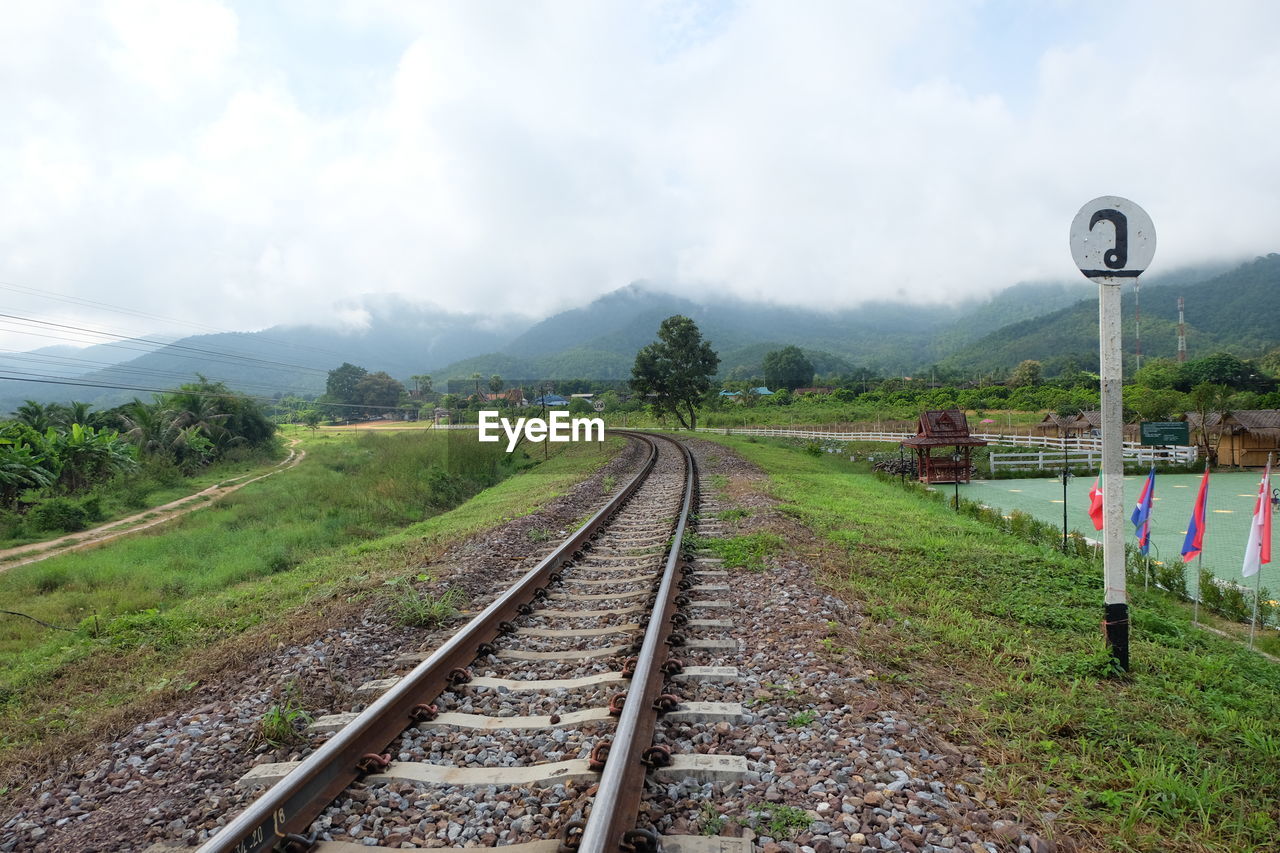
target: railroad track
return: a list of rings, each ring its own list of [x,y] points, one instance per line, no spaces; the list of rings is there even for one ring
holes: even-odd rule
[[[730,627],[717,566],[689,558],[683,541],[698,503],[697,472],[687,448],[670,438],[625,432],[650,449],[642,469],[595,515],[436,649],[403,656],[411,671],[366,686],[376,697],[363,711],[320,718],[313,729],[332,735],[301,762],[255,766],[239,784],[270,787],[199,849],[199,853],[328,852],[448,845],[519,847],[527,853],[667,850],[676,853],[747,850],[743,839],[658,836],[652,809],[642,807],[647,781],[695,779],[707,783],[740,778],[747,772],[745,758],[674,751],[660,724],[735,722],[744,716],[740,704],[686,701],[680,694],[735,677],[729,661],[737,643],[713,635]],[[416,825],[403,824],[388,848],[345,840],[361,835],[365,821],[412,811],[425,815]],[[682,654],[710,654],[721,666],[685,666],[678,657]],[[468,838],[450,817],[463,811],[475,817]],[[542,840],[513,844],[535,834]]]

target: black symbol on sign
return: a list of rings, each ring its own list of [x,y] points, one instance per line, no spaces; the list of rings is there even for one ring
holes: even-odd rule
[[[1127,263],[1127,217],[1122,213],[1114,209],[1102,209],[1097,211],[1092,215],[1089,225],[1090,232],[1099,221],[1108,221],[1113,224],[1115,232],[1115,247],[1104,254],[1104,261],[1107,268],[1112,270],[1123,269]]]

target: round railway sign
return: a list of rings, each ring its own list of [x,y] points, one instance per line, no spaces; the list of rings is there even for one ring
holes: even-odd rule
[[[1152,220],[1141,207],[1125,198],[1114,196],[1103,196],[1086,203],[1075,217],[1070,228],[1070,245],[1073,259],[1085,276],[1102,284],[1120,285],[1125,279],[1137,278],[1150,265],[1156,246],[1156,236]]]

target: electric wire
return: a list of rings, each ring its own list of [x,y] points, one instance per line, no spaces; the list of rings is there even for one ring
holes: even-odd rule
[[[0,369],[10,368],[16,370],[26,367],[43,367],[47,372],[61,368],[79,371],[64,378],[81,378],[96,373],[114,373],[158,381],[181,382],[191,382],[197,377],[191,373],[134,366],[132,362],[110,363],[47,354],[15,352],[0,349]],[[233,382],[238,389],[257,390],[268,393],[280,392],[302,394],[316,393],[314,388],[291,387],[238,379]],[[56,373],[46,373],[47,378],[62,378]]]
[[[55,293],[0,280],[0,289],[61,302],[95,308],[145,319],[180,325],[215,334],[231,334],[235,332],[191,321],[184,321],[95,300]],[[305,349],[319,353],[342,357],[341,353],[319,347],[282,341],[269,337],[259,332],[255,333],[255,340],[296,349]]]
[[[89,334],[137,343],[151,343],[139,337],[101,331],[74,325],[23,317],[19,315],[0,313],[0,320],[4,320],[43,327],[73,331],[82,334]],[[324,369],[244,355],[239,355],[176,343],[169,343],[166,348],[186,351],[205,356],[228,356],[241,361],[282,368],[287,368],[324,374],[328,373]]]

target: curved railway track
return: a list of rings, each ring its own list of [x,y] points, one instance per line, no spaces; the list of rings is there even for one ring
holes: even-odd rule
[[[343,799],[385,798],[386,810],[418,807],[439,812],[476,808],[493,815],[492,843],[538,851],[721,850],[734,839],[659,839],[650,811],[641,807],[647,780],[658,778],[732,779],[746,771],[743,758],[674,753],[655,730],[660,718],[708,721],[741,718],[740,706],[684,702],[670,683],[729,678],[729,667],[685,667],[670,651],[681,646],[711,650],[728,649],[731,641],[685,638],[682,634],[728,627],[724,620],[690,618],[692,605],[718,616],[715,599],[691,600],[691,595],[724,590],[686,556],[683,540],[698,502],[695,460],[681,443],[665,437],[625,432],[650,449],[642,469],[590,519],[435,650],[404,656],[410,672],[372,685],[380,694],[363,711],[319,719],[315,729],[333,734],[301,763],[256,766],[240,784],[271,787],[199,849],[199,853],[389,849],[343,841],[356,835]],[[554,791],[554,804],[519,824],[510,821],[511,788]],[[483,844],[486,839],[459,839],[450,828],[445,842]],[[544,840],[512,846],[532,828]],[[545,801],[527,795],[520,803]]]

